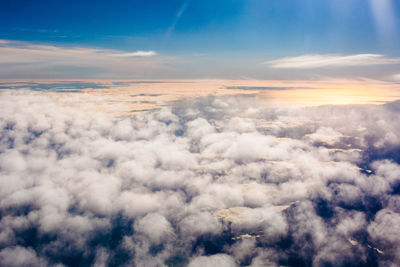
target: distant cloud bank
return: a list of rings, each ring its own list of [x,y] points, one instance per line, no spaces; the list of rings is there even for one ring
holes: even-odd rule
[[[263,106],[250,96],[212,97],[177,103],[172,107],[117,118],[88,105],[76,109],[76,103],[100,103],[108,99],[78,93],[68,98],[54,92],[1,91],[0,101],[0,265],[9,266],[217,266],[373,266],[390,266],[400,261],[400,164],[399,150],[400,146],[400,102],[395,102],[380,106],[327,106],[294,109]]]

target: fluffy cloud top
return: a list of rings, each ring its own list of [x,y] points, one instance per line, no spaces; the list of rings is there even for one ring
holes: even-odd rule
[[[390,265],[400,261],[399,241],[396,225],[400,225],[400,200],[399,196],[400,170],[398,151],[400,143],[399,102],[380,106],[328,106],[296,109],[268,107],[254,104],[254,99],[247,97],[214,97],[179,103],[172,107],[117,118],[99,111],[77,109],[73,101],[83,101],[90,96],[76,94],[73,99],[50,93],[21,91],[3,91],[0,100],[0,265],[13,266],[36,265],[77,266],[81,265],[110,266],[263,266]]]

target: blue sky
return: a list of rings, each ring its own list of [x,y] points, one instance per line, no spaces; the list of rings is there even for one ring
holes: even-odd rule
[[[151,76],[165,78],[229,78],[238,76],[260,78],[282,78],[283,74],[278,75],[261,63],[269,60],[306,55],[344,55],[375,54],[393,58],[400,57],[400,2],[393,0],[236,0],[189,0],[159,1],[153,0],[141,1],[127,0],[115,1],[35,0],[1,0],[0,5],[0,39],[8,41],[22,41],[26,44],[33,44],[69,48],[73,47],[116,50],[121,52],[154,51],[162,60],[162,66],[173,67],[174,71],[153,71]],[[354,70],[354,75],[369,76],[373,71],[368,68]],[[398,64],[390,64],[387,75],[395,75]],[[290,71],[290,76],[294,78],[313,75]],[[336,67],[334,73],[339,72]]]

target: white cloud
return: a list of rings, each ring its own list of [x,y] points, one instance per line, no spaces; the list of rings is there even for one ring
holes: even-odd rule
[[[378,106],[326,106],[296,109],[264,106],[246,97],[221,97],[182,102],[170,107],[123,117],[114,117],[89,104],[108,101],[107,97],[78,94],[66,97],[58,93],[3,90],[0,96],[0,249],[0,265],[23,265],[30,261],[39,266],[51,264],[99,265],[172,266],[188,264],[192,266],[239,266],[247,265],[256,266],[286,264],[295,258],[298,262],[341,266],[355,263],[369,265],[371,247],[384,252],[385,258],[374,254],[373,260],[398,262],[400,241],[395,234],[399,227],[387,227],[399,223],[400,197],[394,193],[400,182],[400,165],[396,163],[400,141],[399,102]],[[86,103],[78,109],[76,103]]]
[[[137,52],[123,53],[119,53],[111,54],[115,56],[128,57],[143,57],[154,56],[158,54],[154,51],[135,51]]]
[[[224,254],[216,254],[218,255],[207,256],[209,257],[203,256],[194,258],[187,267],[193,267],[212,266],[229,267],[233,267],[237,266],[237,265],[232,257],[228,255]]]
[[[126,52],[118,50],[81,47],[51,45],[35,44],[27,42],[0,40],[0,77],[6,78],[23,77],[21,78],[32,77],[42,78],[57,77],[124,77],[122,76],[137,77],[150,72],[150,71],[155,73],[168,71],[169,67],[164,63],[168,62],[171,63],[171,58],[160,56],[154,51],[141,51]]]
[[[46,266],[48,265],[45,260],[38,258],[36,254],[32,249],[19,246],[14,246],[16,247],[12,247],[6,248],[0,251],[0,263],[5,266],[15,267],[20,266],[27,266],[31,265],[36,266]]]
[[[268,65],[272,68],[295,69],[308,69],[326,67],[338,67],[361,66],[377,65],[394,64],[400,64],[400,58],[388,58],[383,55],[377,54],[365,54],[347,55],[325,54],[308,54],[295,57],[287,57],[263,62],[262,64]]]
[[[400,74],[396,74],[392,76],[392,79],[398,81],[400,81]]]
[[[5,49],[7,48],[10,49],[14,48],[17,51],[31,51],[31,53],[38,53],[40,50],[44,53],[49,53],[53,52],[55,56],[56,55],[65,56],[75,55],[88,56],[90,55],[95,56],[98,54],[108,57],[109,56],[120,56],[133,57],[137,56],[141,57],[150,56],[154,56],[158,54],[154,51],[143,51],[141,50],[133,52],[123,52],[118,50],[106,49],[93,48],[77,47],[66,47],[50,45],[34,44],[28,42],[5,40],[0,40],[0,48]]]

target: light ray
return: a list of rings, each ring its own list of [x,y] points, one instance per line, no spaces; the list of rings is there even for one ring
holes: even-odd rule
[[[395,18],[393,0],[370,0],[371,9],[380,37],[383,41],[387,41],[391,39],[395,32]]]

